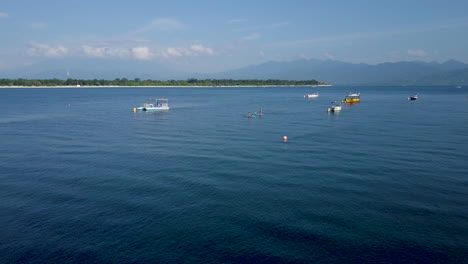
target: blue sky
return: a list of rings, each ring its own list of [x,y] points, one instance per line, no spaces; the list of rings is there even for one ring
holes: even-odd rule
[[[425,1],[419,0],[395,0],[303,1],[299,0],[279,1],[272,0],[192,1],[176,1],[138,0],[130,1],[92,0],[55,0],[2,0],[0,7],[0,70],[60,59],[72,59],[93,58],[102,60],[141,61],[150,61],[181,70],[203,72],[214,72],[232,69],[273,60],[292,60],[300,58],[331,59],[356,63],[376,63],[405,60],[437,61],[442,62],[452,58],[468,63],[468,0]]]

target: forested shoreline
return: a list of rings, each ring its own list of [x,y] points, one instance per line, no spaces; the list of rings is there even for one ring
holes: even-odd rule
[[[90,80],[82,79],[69,79],[65,80],[57,79],[23,79],[0,79],[0,86],[25,86],[29,87],[50,86],[68,86],[72,87],[83,86],[214,86],[212,87],[221,86],[291,86],[314,85],[327,85],[314,80],[293,81],[291,80],[256,80],[258,79],[248,80],[220,79],[205,79],[201,80],[193,78],[185,80],[169,80],[165,81],[157,80],[142,80],[138,78],[131,80],[124,78],[118,78],[113,80],[95,79]]]

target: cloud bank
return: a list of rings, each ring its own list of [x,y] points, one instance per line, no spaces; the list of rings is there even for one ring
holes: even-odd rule
[[[192,45],[188,48],[184,48],[170,47],[166,49],[161,52],[161,55],[166,58],[174,57],[191,56],[199,56],[206,55],[210,56],[215,55],[215,53],[213,49],[202,46],[204,45],[197,44],[196,45]]]
[[[81,54],[84,56],[88,57],[107,58],[125,58],[129,56],[130,52],[128,49],[119,48],[101,47],[94,47],[85,45],[80,47],[79,52]]]
[[[160,58],[172,58],[198,56],[213,56],[216,54],[214,50],[201,44],[194,44],[187,47],[169,47],[161,49],[156,49],[146,46],[127,47],[123,48],[118,47],[100,46],[84,45],[74,48],[68,48],[61,45],[53,46],[45,44],[35,43],[31,43],[30,46],[26,50],[26,54],[30,56],[43,57],[63,57],[67,56],[101,58],[116,58],[125,59],[148,60],[152,60]]]
[[[35,43],[31,43],[29,48],[27,48],[26,53],[31,56],[52,57],[63,57],[68,55],[69,53],[69,49],[61,45],[55,46],[50,46],[45,44]]]
[[[142,60],[150,60],[153,56],[153,55],[148,47],[140,46],[142,47],[135,47],[131,49],[132,53],[132,55],[135,59]]]

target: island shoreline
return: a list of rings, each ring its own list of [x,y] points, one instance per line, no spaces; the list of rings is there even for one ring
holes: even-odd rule
[[[29,89],[40,88],[38,89],[46,88],[51,88],[64,89],[68,88],[73,89],[87,88],[85,89],[100,88],[215,88],[236,87],[240,88],[245,87],[245,88],[252,87],[323,87],[334,86],[329,84],[323,85],[254,85],[248,86],[250,85],[230,86],[203,86],[199,85],[191,86],[80,86],[23,86],[0,86],[0,89],[9,89],[7,88],[16,89],[26,89],[31,88]]]

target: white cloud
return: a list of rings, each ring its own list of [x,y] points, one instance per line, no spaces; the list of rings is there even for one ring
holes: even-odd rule
[[[32,29],[43,29],[47,27],[47,24],[43,22],[37,22],[33,23],[30,25]]]
[[[261,50],[259,53],[260,58],[261,57],[264,57],[265,55],[264,51]]]
[[[129,56],[130,52],[128,49],[122,48],[100,47],[94,47],[86,45],[80,47],[80,53],[88,57],[109,58],[113,57],[124,58]]]
[[[31,47],[29,47],[26,51],[28,55],[32,56],[53,57],[61,57],[65,56],[69,54],[69,49],[61,45],[55,46],[50,46],[45,44],[35,43],[30,43]]]
[[[153,56],[153,55],[148,47],[140,46],[141,47],[136,47],[132,48],[132,54],[134,58],[141,60],[148,60],[152,58]]]
[[[195,44],[197,45],[191,45],[190,48],[189,48],[193,55],[214,55],[214,51],[210,48],[204,47],[204,46],[200,44]]]
[[[164,57],[179,57],[184,55],[184,49],[178,48],[170,47],[163,51],[162,53]]]
[[[425,50],[420,49],[416,49],[414,50],[408,50],[407,53],[408,55],[418,57],[423,57],[427,56],[427,52],[423,51]]]
[[[175,19],[167,18],[159,18],[151,21],[150,23],[143,27],[137,30],[135,33],[141,33],[155,30],[158,31],[172,31],[184,29],[186,26],[181,22]]]
[[[4,12],[0,12],[0,19],[4,19],[9,17],[9,14]]]
[[[216,54],[213,49],[204,46],[200,44],[194,44],[187,48],[183,47],[169,47],[159,51],[150,48],[146,46],[139,46],[131,48],[115,48],[105,47],[81,46],[79,54],[83,56],[102,58],[131,58],[139,60],[151,60],[159,57],[170,58],[180,57],[199,56],[212,56]]]
[[[94,57],[104,57],[105,52],[101,49],[103,48],[98,48],[85,45],[86,46],[82,46],[81,49],[85,56]]]
[[[175,47],[171,47],[167,48],[161,52],[161,55],[166,58],[174,57],[191,56],[200,56],[205,55],[210,56],[215,55],[214,49],[206,47],[200,44],[193,44],[195,45],[191,45],[189,48]]]
[[[31,56],[50,57],[79,56],[84,57],[101,58],[103,59],[114,58],[144,60],[151,60],[163,57],[164,58],[189,57],[200,56],[215,56],[216,54],[214,50],[201,44],[194,44],[187,47],[169,47],[162,49],[157,49],[142,45],[130,47],[117,47],[93,45],[84,45],[68,48],[61,45],[51,46],[51,45],[36,43],[31,43],[29,48],[27,48],[26,53]]]

